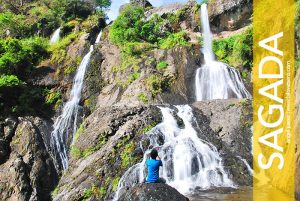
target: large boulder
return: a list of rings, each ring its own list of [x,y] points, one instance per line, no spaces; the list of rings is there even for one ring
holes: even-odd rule
[[[46,201],[51,200],[51,192],[55,187],[58,181],[58,175],[55,168],[54,163],[47,150],[48,145],[46,144],[49,128],[47,121],[43,119],[30,117],[19,118],[17,123],[13,124],[12,135],[7,142],[9,145],[9,159],[4,163],[0,165],[0,200],[20,200],[24,201],[31,200],[42,200]]]
[[[119,201],[171,201],[169,200],[178,201],[188,201],[189,199],[183,195],[178,192],[177,190],[170,186],[166,184],[154,183],[156,184],[139,184],[124,193],[119,199]]]
[[[208,4],[208,9],[211,26],[211,28],[214,33],[218,33],[224,31],[231,31],[239,29],[248,25],[251,23],[251,18],[253,11],[252,7],[253,5],[251,0],[226,0],[228,1],[220,0],[216,0],[214,1],[210,1]]]

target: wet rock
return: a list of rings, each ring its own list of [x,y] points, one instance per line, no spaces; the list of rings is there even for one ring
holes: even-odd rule
[[[198,134],[201,139],[209,141],[216,146],[222,158],[225,169],[229,174],[230,179],[239,185],[252,185],[252,178],[251,174],[242,160],[245,159],[251,167],[252,165],[252,146],[251,148],[252,142],[251,138],[252,136],[252,106],[250,100],[228,99],[230,100],[216,100],[197,102],[193,104],[195,117],[198,123],[197,127],[199,130]]]
[[[130,189],[120,197],[119,201],[151,201],[149,200],[158,201],[168,201],[172,200],[177,201],[188,201],[189,199],[184,196],[177,191],[177,190],[166,184],[162,184],[158,183],[156,184],[139,184],[136,186]]]

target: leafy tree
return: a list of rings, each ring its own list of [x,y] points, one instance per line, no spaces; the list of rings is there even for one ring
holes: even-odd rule
[[[61,17],[64,21],[68,21],[73,19],[80,18],[84,19],[94,12],[94,7],[93,3],[95,3],[90,1],[76,0],[54,0],[51,4],[50,6],[54,13],[56,13],[56,15]]]
[[[100,7],[101,9],[104,8],[108,8],[111,4],[111,0],[94,0],[97,7]]]
[[[0,40],[0,119],[8,115],[17,115],[15,116],[30,114],[35,114],[46,115],[49,106],[45,102],[43,88],[31,84],[32,74],[35,65],[39,63],[41,59],[48,55],[47,50],[47,46],[48,42],[43,38],[36,37],[32,38],[22,39],[9,38]]]
[[[144,9],[143,7],[135,6],[130,4],[126,6],[112,25],[109,35],[110,39],[116,44],[124,45],[127,42],[132,42],[139,41],[139,35],[142,29],[143,23],[142,18],[143,20],[144,14]]]
[[[35,64],[37,64],[43,57],[47,56],[47,41],[42,38],[37,37],[31,38],[21,40],[9,38],[5,40],[0,40],[0,74],[14,74],[21,78],[21,79],[27,76],[27,75]]]
[[[174,21],[175,14],[163,17],[156,14],[150,20],[145,20],[145,14],[144,16],[145,9],[140,6],[129,4],[123,10],[116,20],[115,20],[110,29],[109,36],[112,42],[119,46],[126,48],[131,45],[137,43],[147,43],[154,44],[163,48],[171,48],[178,45],[183,46],[189,45],[187,41],[186,33],[182,31],[176,30],[172,28],[165,28],[168,30],[162,30],[163,26],[169,23],[172,24],[171,21]]]
[[[22,37],[27,35],[30,34],[30,28],[31,28],[28,22],[26,22],[26,16],[21,14],[16,15],[11,12],[3,12],[5,13],[0,13],[0,37],[4,38],[5,37],[9,35],[9,36],[16,37]]]

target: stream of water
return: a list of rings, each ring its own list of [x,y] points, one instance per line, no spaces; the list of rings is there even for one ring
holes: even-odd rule
[[[95,43],[96,44],[98,44],[100,42],[102,34],[102,32],[101,30],[97,37]]]
[[[168,184],[175,188],[180,192],[184,194],[188,194],[197,188],[204,189],[208,189],[212,187],[234,187],[233,183],[228,177],[223,167],[221,158],[216,148],[211,144],[200,139],[192,125],[193,121],[195,121],[191,107],[187,105],[180,106],[176,106],[176,111],[167,107],[160,107],[161,112],[164,120],[145,135],[150,139],[150,146],[145,150],[143,160],[142,162],[133,166],[127,170],[120,180],[114,199],[117,200],[124,190],[144,181],[146,174],[145,160],[149,158],[149,154],[153,147],[157,149],[164,165],[160,170],[160,175],[166,180]],[[174,116],[175,111],[178,117],[182,119],[185,127],[179,127]],[[163,139],[163,143],[162,145],[161,139]]]
[[[197,69],[196,73],[195,82],[196,90],[195,95],[197,101],[218,99],[241,98],[251,98],[251,94],[247,90],[245,87],[241,77],[239,71],[221,62],[216,61],[212,48],[212,43],[213,37],[210,29],[207,5],[202,3],[201,8],[201,20],[204,43],[202,50],[204,57],[205,63],[201,67]]]
[[[60,38],[60,34],[61,28],[58,28],[58,30],[57,28],[50,39],[50,45],[52,45],[58,42]]]
[[[56,120],[54,124],[54,129],[51,135],[51,145],[54,149],[54,154],[56,158],[56,161],[60,163],[64,169],[68,169],[68,147],[69,137],[72,137],[71,140],[72,141],[78,126],[78,112],[80,107],[79,103],[81,98],[81,93],[83,86],[84,78],[86,70],[90,62],[90,58],[93,50],[93,44],[88,53],[84,57],[80,65],[77,70],[73,83],[72,89],[70,95],[69,101],[64,105],[62,113]]]

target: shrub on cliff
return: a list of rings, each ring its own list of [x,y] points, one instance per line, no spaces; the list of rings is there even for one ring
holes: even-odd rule
[[[243,67],[247,69],[251,69],[252,68],[253,58],[252,45],[253,47],[253,35],[252,26],[245,31],[245,32],[235,35],[229,37],[224,39],[214,40],[213,45],[213,50],[215,53],[218,59],[219,60],[228,64],[234,67]]]
[[[148,43],[156,45],[156,47],[167,49],[178,45],[183,46],[188,45],[187,39],[185,36],[186,34],[175,26],[174,23],[178,23],[178,19],[176,18],[176,14],[170,14],[163,17],[156,14],[151,17],[153,18],[146,20],[144,15],[145,9],[140,6],[128,4],[122,11],[116,20],[115,20],[110,29],[109,36],[110,40],[115,44],[121,47],[124,47],[131,43]]]
[[[37,114],[46,115],[49,108],[47,103],[45,101],[44,89],[40,87],[33,85],[32,81],[32,73],[36,65],[44,58],[48,56],[47,46],[48,48],[48,41],[43,38],[37,37],[24,39],[17,39],[9,38],[0,40],[0,112],[0,118],[9,115],[17,115],[15,116],[30,114]]]

